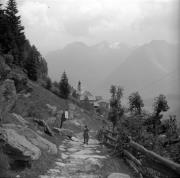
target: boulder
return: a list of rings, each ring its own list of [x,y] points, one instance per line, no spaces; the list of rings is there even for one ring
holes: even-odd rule
[[[47,107],[50,114],[50,115],[55,116],[57,113],[57,107],[55,106],[49,105],[51,104],[46,104]]]
[[[14,124],[4,124],[3,127],[7,129],[12,129],[16,131],[19,135],[23,135],[27,140],[40,149],[47,152],[47,153],[52,154],[57,154],[57,146],[41,136],[37,133],[31,129],[26,127],[20,126],[18,126]]]
[[[71,130],[67,129],[60,128],[62,129],[55,127],[53,128],[55,132],[63,136],[69,136],[67,137],[72,138],[73,134],[73,132]]]
[[[130,178],[130,176],[126,174],[120,173],[112,173],[107,177],[110,178]]]
[[[15,113],[12,113],[12,115],[15,121],[16,119],[21,125],[26,126],[27,126],[28,123],[29,125],[29,122],[22,117],[22,116]]]
[[[3,85],[0,85],[0,112],[1,114],[4,113],[10,112],[15,105],[17,97],[16,93],[16,89],[14,83],[14,81],[8,79],[6,80],[1,84]]]
[[[28,78],[27,76],[21,68],[16,67],[15,69],[14,67],[8,75],[7,78],[12,80],[14,81],[17,93],[22,92],[26,92],[24,93],[31,91],[32,89],[28,84]]]
[[[15,160],[26,160],[24,161],[31,160],[38,160],[41,154],[41,153],[40,149],[27,140],[25,136],[18,134],[16,130],[9,128],[0,128],[0,141],[7,143],[5,145],[4,143],[3,149],[5,153]]]
[[[87,158],[84,163],[85,165],[85,169],[87,172],[90,171],[95,171],[101,169],[103,165],[102,164],[99,159],[95,158]]]
[[[54,135],[52,131],[48,125],[44,120],[37,119],[33,119],[33,121],[37,123],[39,125],[43,127],[44,127],[44,132],[49,135],[52,136]]]
[[[57,154],[57,146],[46,139],[37,134],[36,132],[31,129],[27,128],[22,128],[17,132],[23,134],[26,138],[26,139],[39,148],[43,150],[48,152],[50,154]]]

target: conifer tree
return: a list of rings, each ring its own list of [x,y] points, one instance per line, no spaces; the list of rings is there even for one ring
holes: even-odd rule
[[[70,89],[67,76],[65,72],[62,74],[61,81],[59,83],[60,96],[64,98],[65,99],[67,99],[70,93]]]
[[[52,82],[50,78],[48,77],[47,76],[46,83],[46,89],[51,90],[52,86]]]
[[[28,76],[31,80],[36,81],[38,78],[38,69],[39,57],[39,53],[34,45],[33,44],[31,51],[29,55],[26,63],[25,68],[27,71]]]
[[[7,43],[6,45],[7,51],[13,55],[15,60],[14,59],[14,63],[18,65],[22,65],[23,61],[23,55],[22,57],[23,51],[23,46],[25,42],[25,38],[24,31],[23,33],[24,28],[21,24],[21,22],[20,18],[21,18],[18,14],[18,12],[17,5],[15,0],[9,0],[7,4],[7,6],[5,12],[7,19],[8,26],[7,31]]]
[[[6,51],[6,45],[7,47],[6,43],[7,39],[6,40],[7,32],[7,26],[8,28],[7,22],[7,18],[5,14],[5,10],[2,8],[2,4],[0,2],[0,48],[2,53],[5,53]]]

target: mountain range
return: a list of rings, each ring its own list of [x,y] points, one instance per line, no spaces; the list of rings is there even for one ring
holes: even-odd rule
[[[62,49],[48,53],[46,57],[47,63],[48,61],[49,74],[52,79],[59,81],[62,73],[65,70],[68,76],[70,83],[76,88],[78,81],[80,80],[82,84],[82,88],[91,92],[95,95],[100,95],[106,98],[110,97],[109,89],[112,84],[119,85],[124,88],[125,99],[127,100],[128,95],[133,92],[138,91],[145,101],[147,108],[151,107],[150,101],[161,93],[167,95],[169,102],[178,111],[180,108],[177,104],[180,100],[179,93],[180,78],[179,71],[180,44],[171,44],[166,41],[155,40],[140,46],[129,46],[125,44],[117,43],[110,44],[110,43],[104,41],[95,45],[89,46],[81,42],[76,42],[69,44]]]
[[[176,90],[178,86],[173,86],[178,84],[178,70],[179,64],[178,60],[180,55],[179,49],[180,45],[170,44],[165,41],[150,41],[152,42],[136,47],[131,47],[127,45],[118,43],[114,44],[110,44],[106,42],[102,42],[92,46],[88,46],[81,42],[76,42],[69,44],[62,49],[48,53],[46,57],[49,69],[49,73],[52,79],[59,81],[62,73],[65,69],[71,84],[76,87],[78,79],[82,82],[82,86],[97,95],[108,95],[109,86],[113,84],[123,86],[128,93],[137,90],[142,90],[145,96],[149,96],[156,93],[156,91],[160,92],[171,93],[177,92]]]

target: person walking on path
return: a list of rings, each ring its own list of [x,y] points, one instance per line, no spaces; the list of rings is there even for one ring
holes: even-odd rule
[[[63,124],[63,123],[65,120],[65,114],[64,110],[61,116],[60,127],[61,129]]]
[[[89,130],[87,126],[88,125],[85,125],[83,134],[84,140],[84,144],[88,144],[89,136]]]

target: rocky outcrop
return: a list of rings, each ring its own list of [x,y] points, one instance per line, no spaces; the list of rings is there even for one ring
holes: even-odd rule
[[[69,136],[67,137],[72,138],[73,134],[73,132],[71,130],[67,129],[60,128],[62,129],[55,127],[54,126],[53,130],[60,135],[65,136]]]
[[[37,119],[33,119],[34,123],[35,121],[36,123],[44,128],[44,132],[49,135],[52,136],[54,135],[52,131],[48,125],[44,120]]]
[[[130,178],[130,176],[126,174],[120,173],[112,173],[107,177],[110,178]]]
[[[12,80],[14,81],[17,93],[28,93],[32,92],[32,88],[28,83],[28,78],[27,76],[21,68],[15,67],[17,68],[13,68],[9,74],[8,73],[7,78]]]
[[[12,113],[12,116],[14,120],[16,120],[22,125],[26,127],[29,123],[29,122],[22,117],[22,116],[15,113]]]
[[[16,93],[16,89],[14,83],[14,81],[8,79],[4,81],[0,86],[0,114],[1,114],[5,113],[10,112],[15,105],[17,97]]]
[[[36,160],[40,158],[41,153],[40,149],[27,140],[25,136],[18,134],[16,130],[9,128],[0,128],[0,139],[1,141],[6,143],[3,147],[3,151],[8,155],[15,160],[26,160],[24,161],[31,160]]]
[[[36,146],[42,150],[43,150],[50,154],[57,154],[57,149],[56,145],[52,143],[46,139],[37,134],[36,132],[29,128],[22,128],[17,131],[20,134],[24,135],[28,141],[29,141]]]
[[[24,137],[27,141],[28,142],[29,142],[39,149],[46,152],[50,154],[57,154],[57,146],[46,139],[42,137],[37,133],[31,129],[27,127],[22,126],[18,126],[14,124],[4,124],[3,126],[4,130],[8,130],[10,129],[17,133],[18,134]]]

